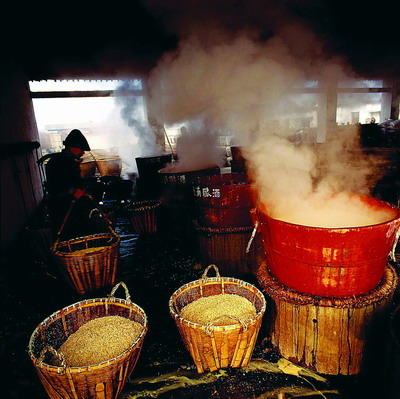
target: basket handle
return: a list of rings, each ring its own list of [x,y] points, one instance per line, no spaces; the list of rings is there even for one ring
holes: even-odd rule
[[[259,224],[259,223],[257,220],[254,225],[254,227],[250,238],[246,247],[246,254],[249,253],[252,243],[258,230]]]
[[[242,325],[243,329],[243,331],[246,331],[247,330],[247,326],[244,322],[243,320],[238,317],[231,315],[220,315],[208,322],[207,323],[205,326],[205,332],[209,335],[213,334],[212,333],[212,327],[214,327],[216,322],[221,319],[225,317],[231,318],[237,321]]]
[[[398,230],[396,232],[395,239],[393,244],[392,249],[389,254],[390,255],[390,259],[394,262],[396,262],[396,256],[395,258],[396,249],[400,236],[400,228],[398,228]]]
[[[64,368],[65,370],[66,366],[66,361],[64,355],[51,346],[49,345],[46,345],[41,351],[38,360],[39,363],[43,363],[45,356],[45,355],[49,352],[55,356],[56,356],[60,363],[60,367]]]
[[[105,220],[108,225],[109,229],[112,225],[112,222],[110,220],[106,215],[100,208],[97,203],[92,196],[88,195],[87,194],[87,198],[91,200],[95,205],[95,208],[90,212],[92,213],[94,209],[98,211]]]
[[[69,208],[65,216],[61,226],[58,232],[57,233],[57,237],[60,237],[61,234],[69,217],[71,213],[72,209],[76,202],[76,199],[75,199],[73,200],[72,200]]]
[[[204,271],[202,277],[203,281],[204,280],[208,278],[207,274],[210,269],[210,268],[214,268],[216,275],[217,278],[221,278],[219,271],[216,265],[214,264],[210,264]]]
[[[114,298],[114,295],[117,289],[121,286],[123,287],[125,291],[126,301],[130,302],[130,295],[128,289],[126,285],[122,280],[121,282],[117,283],[113,288],[110,294],[108,294],[109,299],[110,298]]]

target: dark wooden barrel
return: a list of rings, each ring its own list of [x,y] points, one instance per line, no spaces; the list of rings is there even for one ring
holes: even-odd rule
[[[231,169],[233,173],[245,173],[247,172],[246,161],[242,153],[242,147],[238,146],[231,146],[230,148],[232,157],[231,164]]]
[[[135,159],[138,171],[137,187],[137,197],[140,199],[158,199],[161,194],[161,185],[159,171],[172,161],[172,154],[162,154],[154,156],[146,156],[136,157]]]
[[[196,233],[201,260],[204,265],[212,264],[216,264],[223,274],[227,276],[242,276],[248,274],[252,274],[256,267],[257,261],[257,249],[260,238],[259,233],[250,247],[249,253],[246,250],[252,235],[253,227],[238,227],[216,228],[205,227],[195,223]]]
[[[220,173],[220,168],[216,166],[190,171],[175,171],[161,169],[159,172],[161,180],[162,193],[161,198],[162,228],[178,235],[185,236],[187,235],[192,236],[194,233],[193,223],[194,215],[194,203],[193,184],[198,177],[209,175],[215,175]]]
[[[384,381],[387,388],[387,392],[385,397],[389,399],[396,399],[400,397],[400,305],[397,305],[392,314],[390,322],[390,350],[388,354],[388,360],[386,368],[384,370],[385,379]]]

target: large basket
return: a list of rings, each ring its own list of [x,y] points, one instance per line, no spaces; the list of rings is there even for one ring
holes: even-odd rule
[[[55,262],[66,279],[78,293],[83,294],[94,290],[114,285],[117,271],[119,252],[120,238],[110,226],[108,232],[90,235],[76,238],[65,241],[56,240],[51,249]]]
[[[129,216],[129,219],[135,232],[140,233],[153,233],[157,232],[160,213],[160,207],[161,203],[157,200],[146,200],[142,201],[134,202],[125,207],[125,210]]]
[[[124,283],[120,282],[112,290],[108,298],[99,298],[78,302],[62,309],[52,314],[37,326],[30,338],[28,349],[28,353],[43,385],[50,398],[55,399],[90,399],[95,398],[112,399],[117,398],[135,367],[139,357],[147,330],[147,318],[143,309],[131,302],[128,290]],[[48,354],[55,355],[63,361],[62,356],[57,351],[67,338],[84,324],[95,318],[114,315],[120,316],[139,323],[143,326],[143,330],[135,342],[121,354],[113,358],[98,364],[81,367],[74,367],[66,366],[64,361],[59,367],[47,363]],[[114,298],[115,290],[122,284],[125,290],[126,299]]]
[[[169,301],[170,312],[175,321],[185,345],[192,357],[199,373],[209,370],[214,371],[221,368],[246,366],[251,358],[266,307],[266,302],[262,293],[254,286],[244,281],[228,277],[221,277],[216,265],[209,265],[205,270],[201,279],[193,281],[184,285],[174,292]],[[236,324],[221,326],[214,325],[212,321],[205,325],[198,324],[184,319],[179,315],[183,307],[200,298],[224,293],[229,294],[236,294],[246,298],[255,305],[256,316],[248,320],[241,320]],[[208,271],[212,266],[216,272],[216,277],[211,278],[207,276]]]

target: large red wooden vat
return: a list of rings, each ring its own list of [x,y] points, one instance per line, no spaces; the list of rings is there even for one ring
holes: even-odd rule
[[[202,176],[194,183],[193,188],[195,200],[195,206],[197,219],[201,225],[209,227],[219,228],[230,227],[247,227],[252,225],[250,211],[254,205],[252,188],[245,174],[237,173],[225,174],[206,176]]]
[[[254,222],[258,222],[259,230],[262,236],[265,253],[270,271],[282,284],[299,292],[318,296],[333,297],[345,297],[363,294],[375,288],[381,280],[387,263],[389,253],[392,249],[400,223],[400,210],[388,203],[371,198],[364,198],[370,207],[389,211],[393,216],[385,222],[373,225],[358,227],[328,228],[304,226],[290,223],[272,218],[259,208],[252,211]]]

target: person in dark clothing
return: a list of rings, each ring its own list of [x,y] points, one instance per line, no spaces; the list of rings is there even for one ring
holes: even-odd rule
[[[85,191],[81,174],[80,166],[81,158],[85,151],[90,151],[90,146],[81,131],[77,129],[73,129],[68,135],[63,143],[65,147],[61,152],[52,154],[46,165],[46,185],[48,196],[48,208],[55,232],[59,231],[68,212],[70,213],[63,229],[63,234],[70,237],[74,236],[76,237],[90,233],[88,222],[90,218],[90,212],[94,207],[93,202]]]

